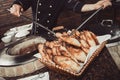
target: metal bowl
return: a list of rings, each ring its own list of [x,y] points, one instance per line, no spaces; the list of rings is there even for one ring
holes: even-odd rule
[[[47,41],[43,38],[39,36],[31,36],[29,37],[28,37],[15,44],[11,46],[7,49],[7,54],[11,56],[19,58],[17,57],[28,57],[33,56],[36,52],[37,54],[37,47],[39,43],[43,43]]]

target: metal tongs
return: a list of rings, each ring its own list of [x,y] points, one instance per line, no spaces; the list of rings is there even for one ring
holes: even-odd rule
[[[51,33],[51,34],[56,35],[56,33],[48,28],[37,22],[32,20],[32,19],[23,15],[21,15],[21,17],[33,22],[35,24],[43,28]]]
[[[23,15],[21,15],[21,17],[33,22],[35,24],[43,28],[48,31],[55,36],[56,36],[56,33],[48,28],[39,23],[38,23],[35,21],[34,21],[30,18]],[[102,7],[97,10],[89,17],[79,26],[74,30],[76,31],[78,30],[85,24],[95,15],[102,9],[104,8]],[[69,34],[71,35],[75,32],[73,31]],[[8,11],[10,11],[9,9]]]
[[[95,15],[101,10],[104,9],[102,7],[97,10],[89,17],[79,26],[75,29],[76,30],[72,32],[71,31],[70,36],[73,34],[74,34],[75,31],[80,29],[84,24],[85,24]],[[39,26],[43,28],[48,31],[56,37],[56,33],[48,28],[44,26],[43,25],[38,23],[35,21],[34,21],[30,18],[23,15],[21,15],[21,17],[33,22],[34,23]],[[12,44],[13,44],[15,43],[12,43],[9,45],[5,46],[2,48],[0,48],[1,51],[2,49],[10,46],[12,46],[10,45]],[[9,9],[6,10],[9,11]]]
[[[102,7],[101,7],[97,10],[89,17],[79,26],[73,31],[69,34],[72,35],[73,35],[75,31],[77,31],[85,24],[94,16],[101,10],[104,8]]]
[[[34,21],[30,18],[23,15],[21,15],[21,17],[33,22],[34,23],[39,26],[43,28],[48,31],[55,36],[56,36],[56,33],[48,28],[44,26],[43,25],[38,23],[35,21]],[[15,43],[19,42],[24,39],[25,38],[21,39],[15,42],[13,42],[1,48],[0,47],[0,51],[4,49],[5,48],[10,47],[12,45],[17,44]],[[5,9],[8,11],[10,11],[10,9]],[[33,30],[33,29],[32,28],[32,30]]]
[[[21,17],[28,20],[33,22],[35,24],[43,28],[48,31],[52,34],[55,35],[55,32],[46,27],[39,23],[35,21],[34,21],[30,18],[24,15],[20,15],[20,17]],[[7,9],[7,11],[10,11],[10,9]]]

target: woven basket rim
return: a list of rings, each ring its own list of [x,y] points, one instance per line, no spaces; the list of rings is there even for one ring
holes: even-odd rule
[[[44,65],[51,69],[55,71],[59,70],[61,73],[65,73],[64,72],[68,74],[70,74],[74,76],[80,76],[85,70],[89,65],[95,58],[96,57],[98,56],[104,47],[107,42],[108,41],[105,41],[101,43],[99,48],[96,49],[96,50],[86,63],[85,63],[79,72],[80,73],[77,73],[67,70],[63,68],[58,65],[52,64],[40,58],[39,57],[39,61],[43,63],[44,64],[46,64]]]

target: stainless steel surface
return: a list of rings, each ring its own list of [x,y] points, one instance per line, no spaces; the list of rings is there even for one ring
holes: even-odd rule
[[[106,48],[107,47],[117,46],[120,45],[120,41],[116,42],[106,44]]]
[[[16,58],[7,54],[6,55],[6,50],[9,48],[7,48],[3,49],[0,53],[0,66],[14,66],[23,64],[31,62],[36,60],[38,59],[34,57],[28,58],[20,57],[22,58]]]
[[[7,53],[12,56],[22,56],[27,55],[31,52],[33,52],[37,50],[37,45],[40,43],[44,43],[46,40],[39,36],[31,36],[25,39],[21,40],[21,42],[15,44],[10,46],[11,47],[8,47]]]
[[[37,58],[32,55],[28,56],[24,56],[20,57],[22,56],[16,56],[18,55],[13,56],[8,54],[7,51],[10,47],[9,45],[8,47],[7,47],[0,51],[0,66],[14,66],[23,64],[31,62],[37,60]],[[44,38],[41,37],[31,36],[23,40],[20,41],[22,42],[19,42],[13,45],[12,43],[13,48],[14,46],[25,41],[28,41],[29,43],[23,45],[31,44],[30,43],[31,38],[32,40],[33,38],[34,42],[38,43],[38,38],[40,43],[40,40],[42,44],[43,43],[46,41]],[[23,47],[25,46],[21,46]],[[17,48],[16,47],[16,49],[17,49]]]
[[[120,38],[120,35],[119,33],[119,35],[116,35],[112,36],[110,40],[116,40],[114,39]],[[120,30],[119,32],[120,33]],[[120,39],[119,39],[119,40],[120,40]]]
[[[2,77],[0,77],[0,80],[7,80]]]
[[[109,40],[113,40],[120,37],[120,26],[116,24],[113,23],[113,20],[109,19],[104,19],[103,21],[102,19],[101,26],[106,28],[108,33],[111,34],[111,39]]]
[[[120,34],[119,36],[115,35],[117,36],[112,37],[109,39],[107,45],[106,43],[106,47],[109,47],[116,46],[120,45]]]
[[[26,38],[22,38],[22,39],[15,41],[17,42],[12,42],[8,44],[1,48],[0,47],[0,51],[4,49],[5,48],[9,47],[15,44],[20,42],[22,40]]]
[[[109,19],[104,19],[106,20],[102,20],[101,25],[104,26],[111,27],[113,24],[113,20]]]
[[[120,2],[120,0],[116,0],[116,2]]]

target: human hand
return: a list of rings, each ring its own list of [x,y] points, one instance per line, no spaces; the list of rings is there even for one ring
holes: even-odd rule
[[[23,13],[23,9],[22,6],[21,6],[17,4],[13,4],[11,8],[10,9],[10,13],[18,17],[20,17],[21,13],[22,11]]]
[[[107,7],[112,5],[111,1],[109,0],[102,0],[98,1],[98,2],[94,4],[96,10],[100,8],[101,7],[103,7],[103,9]]]

